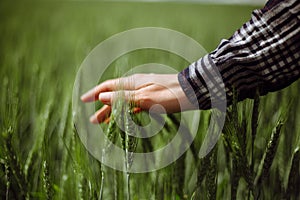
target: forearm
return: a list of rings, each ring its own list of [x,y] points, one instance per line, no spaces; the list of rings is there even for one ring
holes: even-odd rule
[[[254,11],[250,20],[234,33],[232,37],[227,40],[222,40],[217,49],[197,61],[181,72],[178,76],[179,81],[185,93],[193,104],[198,104],[200,109],[210,109],[211,96],[218,94],[218,85],[215,86],[215,94],[210,94],[203,77],[214,79],[212,71],[218,70],[220,73],[225,86],[227,105],[231,105],[234,88],[237,92],[239,101],[248,98],[253,98],[257,90],[261,95],[284,88],[299,78],[300,74],[300,63],[299,44],[300,38],[299,34],[300,26],[300,6],[297,0],[292,0],[288,1],[274,1],[268,3],[263,9]],[[197,98],[192,98],[195,92]],[[216,100],[223,101],[223,97]],[[218,79],[212,82],[219,83]]]

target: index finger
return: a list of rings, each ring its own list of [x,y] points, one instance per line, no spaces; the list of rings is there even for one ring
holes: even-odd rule
[[[84,102],[90,102],[98,100],[99,94],[103,92],[107,92],[121,90],[128,90],[135,89],[134,83],[133,85],[130,77],[121,77],[123,78],[112,79],[105,81],[102,83],[96,86],[81,96],[81,100]]]
[[[112,80],[108,80],[98,85],[91,89],[81,96],[81,100],[84,102],[89,102],[97,100],[99,95],[101,92],[105,92],[112,91],[116,89],[116,83],[118,79],[110,79]]]

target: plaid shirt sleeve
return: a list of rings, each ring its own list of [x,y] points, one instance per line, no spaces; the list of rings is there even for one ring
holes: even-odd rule
[[[178,74],[178,79],[182,88],[190,101],[201,109],[209,109],[211,106],[211,101],[222,101],[226,98],[228,106],[232,103],[233,90],[237,91],[239,101],[248,98],[253,98],[258,91],[260,95],[264,95],[270,92],[279,90],[289,85],[295,81],[300,77],[300,51],[299,47],[300,39],[300,0],[270,0],[263,9],[253,11],[251,19],[235,32],[232,37],[227,40],[222,40],[218,47],[212,52],[206,55],[199,60],[195,62]],[[226,95],[222,98],[212,99],[218,97],[219,85],[223,83]],[[207,88],[207,76],[215,84],[211,90]],[[222,78],[222,80],[214,75],[217,69]],[[211,95],[212,90],[215,94]]]

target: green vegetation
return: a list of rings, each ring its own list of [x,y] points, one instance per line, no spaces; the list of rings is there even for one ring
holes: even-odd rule
[[[104,166],[90,155],[82,145],[72,120],[71,98],[73,85],[76,73],[82,61],[96,45],[113,34],[136,27],[155,26],[173,29],[192,37],[200,43],[209,51],[213,50],[222,38],[227,38],[248,19],[254,7],[246,6],[228,6],[175,3],[122,3],[70,1],[70,2],[0,1],[0,92],[0,199],[102,199],[169,199],[295,199],[299,197],[300,174],[299,169],[300,123],[299,80],[284,90],[235,104],[229,107],[222,136],[213,150],[205,157],[200,160],[197,156],[209,122],[210,111],[202,111],[197,137],[187,152],[169,166],[155,172],[140,174],[126,174]],[[152,138],[136,140],[125,133],[134,131],[128,121],[124,119],[125,134],[118,130],[113,117],[108,125],[103,125],[110,139],[125,149],[141,152],[150,152],[163,146],[173,137],[178,128],[179,115],[170,115],[166,117],[167,122],[161,133]],[[155,50],[144,50],[130,53],[119,58],[112,66],[125,65],[129,67],[144,63],[155,62],[173,66],[180,71],[189,64],[183,59],[169,53]],[[133,117],[136,123],[147,123],[145,112]],[[134,160],[128,152],[126,161],[128,168]],[[116,72],[107,71],[104,78],[113,78]]]

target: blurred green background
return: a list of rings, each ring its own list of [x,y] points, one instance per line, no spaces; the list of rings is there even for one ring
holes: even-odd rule
[[[0,112],[1,134],[0,145],[0,199],[68,199],[97,199],[99,195],[103,166],[91,157],[81,144],[72,123],[71,97],[76,73],[83,60],[96,45],[116,33],[138,27],[162,27],[176,30],[194,38],[209,52],[215,49],[222,38],[228,38],[250,18],[251,12],[258,6],[179,3],[145,3],[82,1],[14,1],[0,1],[0,89],[1,93]],[[262,194],[268,197],[274,195],[276,199],[281,197],[287,187],[289,174],[286,174],[286,167],[291,168],[292,159],[299,154],[292,154],[299,144],[300,129],[299,81],[288,88],[261,98],[259,121],[254,155],[257,161],[253,171],[257,171],[260,160],[269,140],[272,130],[280,116],[284,115],[284,124],[279,147],[281,152],[276,155],[270,177]],[[132,199],[190,199],[196,186],[189,186],[189,174],[182,183],[175,186],[182,188],[179,193],[172,184],[175,164],[162,170],[144,175],[133,175],[131,180],[132,184]],[[226,163],[223,152],[219,149],[219,173],[217,199],[230,199],[230,168],[222,170],[222,163]],[[118,172],[106,168],[108,179],[113,179],[105,184],[104,199],[123,199],[126,195],[115,195],[123,187],[117,184]],[[238,111],[241,118],[249,118],[247,111],[251,111],[253,101],[247,100],[240,105]],[[178,69],[186,68],[186,62],[177,63]],[[196,160],[190,167],[196,169],[200,164]],[[294,183],[299,183],[299,159],[298,170]],[[243,191],[247,184],[243,182],[238,191]],[[139,60],[148,59],[145,53],[143,57],[135,56]],[[202,114],[209,117],[208,110]],[[244,193],[240,192],[238,198],[243,197]],[[160,55],[156,55],[158,59],[165,59]],[[274,184],[278,179],[282,179],[280,183]],[[201,125],[203,130],[207,121]],[[189,166],[189,158],[185,164]]]

